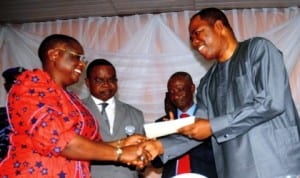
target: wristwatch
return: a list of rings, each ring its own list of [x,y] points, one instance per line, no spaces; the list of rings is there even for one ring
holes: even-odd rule
[[[117,160],[118,161],[120,161],[123,151],[121,148],[121,140],[118,140],[118,143],[116,148]]]
[[[120,161],[121,156],[123,152],[123,150],[119,147],[117,147],[116,151],[117,157],[117,161]]]

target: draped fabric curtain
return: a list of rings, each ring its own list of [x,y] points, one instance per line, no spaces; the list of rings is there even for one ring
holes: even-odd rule
[[[40,68],[41,64],[37,55],[37,49],[42,39],[48,35],[56,33],[66,34],[75,37],[83,45],[87,59],[91,61],[96,58],[105,58],[112,62],[117,70],[119,90],[118,97],[122,100],[138,108],[144,112],[146,122],[151,122],[164,114],[164,99],[167,81],[171,74],[177,71],[185,71],[191,74],[196,85],[198,85],[201,77],[205,74],[211,63],[206,62],[190,48],[188,29],[189,19],[196,11],[172,12],[170,13],[137,15],[122,17],[95,17],[22,24],[5,24],[0,26],[0,72],[12,66],[22,66],[29,69]],[[268,38],[283,52],[285,62],[290,78],[293,95],[296,103],[300,105],[300,95],[298,91],[300,86],[299,70],[300,66],[300,10],[297,6],[288,8],[237,9],[223,11],[227,15],[237,37],[240,41],[253,36],[262,36]],[[79,82],[69,88],[75,91],[81,98],[86,97],[89,93],[84,83],[84,75]],[[2,88],[0,94],[1,98],[0,105],[6,105],[6,93]],[[1,78],[1,86],[4,80]]]

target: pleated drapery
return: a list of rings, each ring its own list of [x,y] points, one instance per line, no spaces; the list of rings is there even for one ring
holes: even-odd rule
[[[41,64],[37,56],[37,49],[42,39],[46,36],[55,33],[67,34],[76,38],[82,43],[88,60],[99,58],[105,58],[112,62],[117,70],[119,88],[118,95],[120,99],[144,111],[146,122],[151,122],[164,114],[164,97],[167,89],[166,84],[171,74],[177,71],[185,71],[191,74],[196,86],[211,64],[206,62],[190,48],[188,29],[189,19],[196,11],[186,11],[169,13],[137,15],[121,17],[95,17],[22,24],[5,24],[0,26],[0,72],[12,66],[22,66],[29,69],[40,67]],[[242,9],[225,10],[225,12],[239,40],[243,40],[253,36],[262,36],[269,39],[283,52],[286,66],[290,75],[292,90],[297,106],[300,105],[300,61],[300,11],[298,7],[284,8]],[[88,96],[88,91],[84,84],[83,77],[78,84],[72,86],[71,89],[78,93],[80,97]],[[6,94],[4,88],[0,90],[0,105],[6,105]],[[3,87],[2,76],[0,82]]]

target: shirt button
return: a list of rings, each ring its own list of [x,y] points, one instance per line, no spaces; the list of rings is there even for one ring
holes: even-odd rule
[[[230,135],[228,134],[226,134],[225,133],[224,138],[226,138]]]

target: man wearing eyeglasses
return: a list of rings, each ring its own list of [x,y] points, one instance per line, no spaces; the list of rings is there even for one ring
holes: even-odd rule
[[[110,141],[124,138],[125,137],[130,134],[128,128],[133,128],[135,133],[144,134],[143,126],[144,122],[143,113],[132,106],[121,101],[115,97],[118,88],[116,71],[114,66],[108,61],[104,59],[95,59],[87,67],[85,82],[90,91],[90,95],[82,101],[90,110],[99,121],[100,131],[103,141]],[[138,178],[138,171],[126,165],[122,165],[109,162],[94,162],[91,167],[92,177],[101,178]]]

